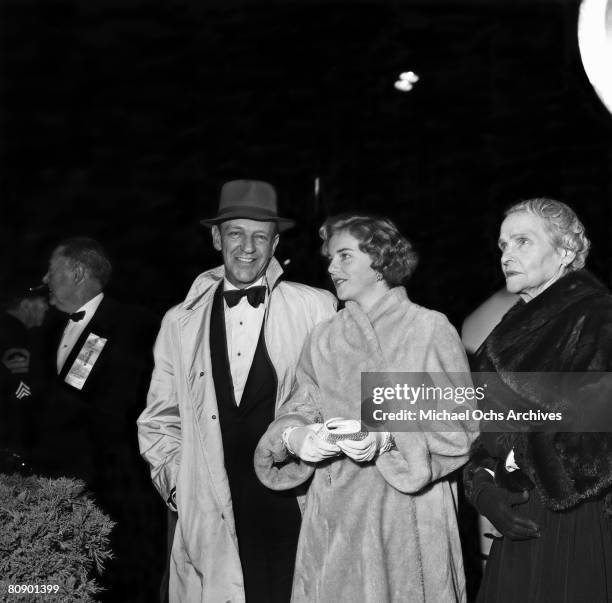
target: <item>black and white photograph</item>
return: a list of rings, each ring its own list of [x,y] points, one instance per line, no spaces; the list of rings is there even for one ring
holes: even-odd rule
[[[0,602],[87,603],[612,603],[612,0],[0,0]]]

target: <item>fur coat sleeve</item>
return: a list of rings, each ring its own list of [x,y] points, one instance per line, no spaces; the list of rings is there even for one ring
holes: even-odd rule
[[[457,424],[445,423],[438,421],[421,430],[409,431],[393,431],[396,448],[377,458],[376,464],[386,481],[400,491],[408,493],[414,493],[460,467],[467,461],[470,445],[476,436],[476,422],[468,421]],[[446,387],[465,388],[472,385],[463,347],[455,330],[441,314],[434,314],[430,334],[426,346],[423,346],[425,369],[430,375],[435,375],[436,386]]]
[[[276,419],[262,437],[255,452],[254,461],[255,472],[262,483],[273,490],[287,490],[301,485],[311,477],[316,465],[301,460],[289,454],[282,440],[282,433],[289,427],[323,422],[323,413],[321,408],[320,391],[315,379],[312,357],[313,349],[318,333],[327,323],[317,326],[306,342],[296,372],[296,385],[289,399],[278,410]]]

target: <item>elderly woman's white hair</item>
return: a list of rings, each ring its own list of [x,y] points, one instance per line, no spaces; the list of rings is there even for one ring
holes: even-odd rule
[[[514,213],[525,212],[538,216],[543,219],[545,226],[551,237],[551,242],[557,249],[561,248],[574,252],[575,256],[572,262],[566,266],[566,272],[578,270],[584,267],[590,248],[590,242],[585,233],[585,227],[572,209],[564,203],[548,198],[535,198],[522,201],[510,207],[505,213],[506,217]]]

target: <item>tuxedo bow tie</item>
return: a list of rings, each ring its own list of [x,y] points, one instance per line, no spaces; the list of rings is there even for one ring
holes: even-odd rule
[[[238,304],[242,297],[246,296],[248,301],[251,306],[256,307],[264,302],[266,289],[266,286],[256,286],[248,288],[225,291],[223,294],[226,302],[230,308]]]
[[[78,322],[83,319],[85,315],[85,311],[78,311],[80,312],[75,312],[69,315],[69,320],[74,322]]]

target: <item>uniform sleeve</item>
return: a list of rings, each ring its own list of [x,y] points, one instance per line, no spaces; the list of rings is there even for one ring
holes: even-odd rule
[[[413,431],[392,432],[395,442],[395,448],[379,456],[376,461],[376,465],[387,482],[398,490],[408,493],[418,492],[432,482],[442,478],[467,463],[471,444],[477,436],[477,423],[471,419],[471,412],[466,420],[435,420],[418,423],[412,427]],[[443,316],[436,315],[434,327],[427,351],[426,369],[435,386],[455,388],[455,392],[464,392],[473,387],[465,351],[455,330]],[[469,406],[467,402],[460,404],[452,400],[443,407],[450,411],[465,411]]]
[[[137,421],[140,453],[150,466],[152,481],[162,497],[171,508],[175,508],[171,500],[177,477],[180,460],[181,445],[182,441],[180,416],[176,392],[175,373],[171,353],[173,335],[169,314],[163,320],[154,348],[154,368],[147,398],[147,405]]]

